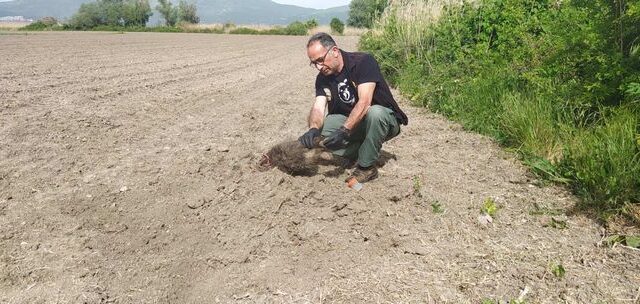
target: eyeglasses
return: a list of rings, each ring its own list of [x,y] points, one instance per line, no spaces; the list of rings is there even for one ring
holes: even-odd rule
[[[327,56],[333,49],[334,48],[330,48],[324,55],[323,57],[314,61],[312,61],[309,63],[310,67],[319,69],[318,68],[318,65],[324,66],[325,65],[324,62]]]

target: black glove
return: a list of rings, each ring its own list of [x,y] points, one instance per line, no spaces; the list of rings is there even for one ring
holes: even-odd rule
[[[343,148],[345,145],[345,141],[349,136],[350,130],[342,126],[337,130],[332,133],[328,138],[323,141],[323,145],[327,148],[331,150],[337,150]]]
[[[310,149],[314,147],[314,139],[319,136],[320,136],[320,130],[316,128],[311,128],[305,133],[301,136],[299,137],[298,141],[300,141],[305,147]]]

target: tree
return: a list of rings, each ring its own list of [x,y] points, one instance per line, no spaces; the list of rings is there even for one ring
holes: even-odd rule
[[[101,17],[100,8],[97,2],[92,3],[82,3],[77,13],[73,15],[70,21],[70,27],[76,29],[85,29],[92,28],[103,23],[104,22]]]
[[[98,0],[97,2],[85,3],[81,5],[77,13],[73,15],[69,23],[69,28],[80,29],[88,29],[103,25],[110,26],[145,26],[152,14],[148,0]]]
[[[318,27],[319,23],[318,23],[317,19],[313,18],[311,19],[310,19],[305,23],[307,28],[310,29],[314,29],[312,28]]]
[[[175,26],[176,23],[178,18],[178,11],[177,9],[173,7],[173,5],[170,1],[166,0],[159,0],[157,5],[156,8],[160,13],[165,20],[165,24],[168,26]]]
[[[197,9],[196,4],[192,2],[188,3],[188,2],[184,0],[180,0],[178,6],[178,20],[181,22],[186,22],[190,23],[195,24],[199,23],[200,19],[197,13]]]
[[[145,26],[149,19],[152,14],[153,14],[148,0],[131,0],[123,6],[123,13],[125,26]]]
[[[356,27],[362,27],[371,28],[373,24],[374,20],[378,19],[384,11],[384,10],[388,5],[389,0],[352,0],[350,4],[350,9],[349,16],[347,22],[348,25]]]
[[[333,18],[330,22],[330,25],[332,32],[336,33],[343,34],[344,30],[344,24],[341,20],[337,18]]]

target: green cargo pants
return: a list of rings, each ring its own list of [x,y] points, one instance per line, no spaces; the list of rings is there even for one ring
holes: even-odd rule
[[[366,115],[363,119],[355,128],[348,139],[346,147],[343,149],[333,151],[334,154],[357,161],[360,166],[367,167],[374,165],[380,154],[382,143],[396,136],[400,133],[400,127],[394,113],[391,109],[378,105],[373,105],[368,110]],[[348,116],[340,114],[330,114],[325,117],[324,123],[321,132],[322,136],[327,137],[344,124]]]

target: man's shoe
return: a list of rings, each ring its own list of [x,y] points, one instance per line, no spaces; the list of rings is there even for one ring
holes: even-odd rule
[[[355,178],[358,182],[362,183],[375,179],[378,175],[378,171],[375,165],[368,168],[362,168],[358,165],[347,179],[348,180],[352,178]]]
[[[344,157],[343,157],[340,162],[340,167],[344,169],[351,169],[355,167],[357,163],[357,161],[355,160]]]

